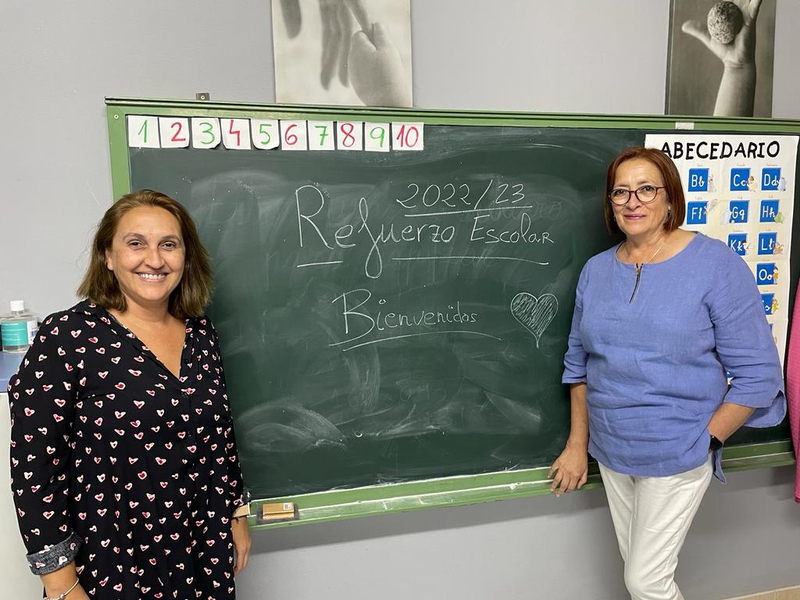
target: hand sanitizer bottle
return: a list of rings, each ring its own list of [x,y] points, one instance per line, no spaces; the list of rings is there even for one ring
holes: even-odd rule
[[[2,340],[2,352],[18,353],[27,351],[34,339],[38,328],[38,317],[33,313],[25,310],[24,301],[16,300],[10,302],[11,312],[0,316],[0,336]]]

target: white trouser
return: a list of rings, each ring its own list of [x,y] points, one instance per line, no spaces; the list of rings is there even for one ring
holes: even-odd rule
[[[712,477],[712,460],[710,455],[709,460],[698,468],[673,476],[661,477],[637,477],[620,474],[599,464],[621,554],[625,564],[625,584],[633,600],[683,600],[683,596],[674,581],[674,575],[678,560],[678,554]]]

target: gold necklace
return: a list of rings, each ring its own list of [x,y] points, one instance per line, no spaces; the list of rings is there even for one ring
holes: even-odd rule
[[[635,263],[635,271],[636,279],[633,291],[629,300],[629,304],[632,303],[638,289],[640,283],[641,273],[642,268],[643,264],[651,262],[655,257],[663,248],[667,240],[665,239],[659,246],[656,250],[650,257],[647,261],[640,263]],[[626,239],[620,247],[620,248],[627,243]],[[626,254],[627,252],[627,246],[626,248]]]
[[[647,261],[639,262],[634,263],[637,277],[639,276],[642,266],[646,263],[650,263],[659,253],[663,248],[667,240],[665,239],[650,257]],[[624,246],[627,244],[627,240],[625,240],[622,245]],[[626,247],[626,253],[630,254]]]

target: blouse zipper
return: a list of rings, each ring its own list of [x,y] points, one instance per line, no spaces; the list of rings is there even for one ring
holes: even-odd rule
[[[640,281],[640,277],[643,263],[635,263],[635,270],[636,278],[635,285],[628,303],[630,304],[632,303],[638,289]]]

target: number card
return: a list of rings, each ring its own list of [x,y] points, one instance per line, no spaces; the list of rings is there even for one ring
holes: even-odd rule
[[[160,143],[162,148],[184,148],[189,146],[189,123],[188,118],[166,117],[159,117]]]
[[[148,148],[159,148],[159,135],[158,118],[145,116],[133,115],[127,116],[128,132],[128,141],[129,147]]]
[[[281,142],[281,149],[286,150],[308,150],[308,140],[305,120],[280,120]]]
[[[208,117],[192,117],[192,148],[208,149],[217,147],[222,139],[219,119]]]
[[[308,121],[309,147],[310,150],[335,150],[334,137],[334,123],[331,121]]]
[[[390,127],[388,123],[365,123],[364,128],[364,147],[366,151],[381,152],[389,152],[390,148]]]
[[[363,122],[339,122],[337,125],[337,150],[363,150]]]
[[[278,121],[273,119],[252,119],[250,120],[253,145],[257,148],[262,149],[273,149],[278,147],[280,143]]]
[[[221,119],[223,144],[226,149],[230,149],[247,150],[251,149],[249,119],[229,119]]]
[[[392,131],[392,149],[400,151],[420,151],[424,149],[424,127],[423,123],[392,123],[391,127]]]

